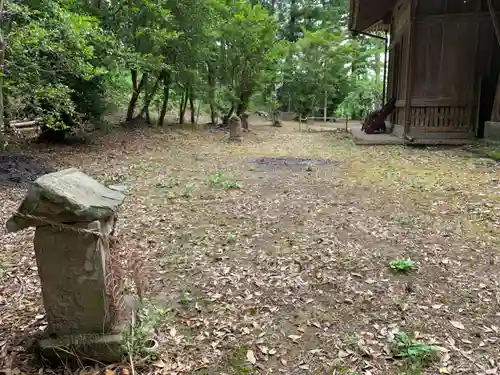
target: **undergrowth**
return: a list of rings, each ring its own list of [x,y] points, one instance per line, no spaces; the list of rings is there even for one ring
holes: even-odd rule
[[[413,334],[405,332],[397,332],[394,337],[392,349],[393,356],[396,358],[401,358],[405,360],[404,366],[405,370],[401,375],[413,375],[420,374],[425,368],[438,359],[438,351],[437,347],[423,343],[415,339]]]
[[[223,172],[217,172],[209,177],[209,184],[214,187],[226,189],[239,189],[242,187],[241,186],[238,182],[229,180],[226,178]]]

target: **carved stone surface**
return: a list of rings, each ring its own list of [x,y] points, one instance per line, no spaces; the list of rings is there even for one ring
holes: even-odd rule
[[[69,334],[86,333],[103,333],[108,331],[112,322],[111,307],[106,292],[106,262],[109,252],[107,237],[113,227],[113,218],[101,224],[98,220],[88,224],[77,225],[82,228],[101,232],[105,237],[101,238],[91,233],[80,233],[70,230],[61,230],[46,226],[37,227],[35,234],[34,244],[37,264],[42,288],[43,298],[48,324],[49,333],[57,336]]]
[[[83,222],[88,222],[114,216],[125,197],[121,191],[110,189],[75,168],[72,168],[48,174],[37,179],[30,188],[27,195],[18,209],[18,213],[47,218],[53,221],[62,223]],[[33,226],[44,225],[42,223],[15,215],[7,221],[7,231],[14,232]]]
[[[229,120],[230,140],[233,141],[241,142],[242,140],[242,128],[241,121],[239,117],[235,115],[232,115]]]

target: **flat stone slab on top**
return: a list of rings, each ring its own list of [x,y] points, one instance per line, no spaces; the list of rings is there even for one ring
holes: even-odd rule
[[[105,219],[114,215],[125,199],[125,195],[117,190],[110,189],[87,175],[74,168],[70,168],[41,176],[33,183],[18,210],[20,214],[42,217],[61,223],[88,222]],[[31,226],[41,225],[34,220],[15,215],[7,221],[7,231],[12,232],[22,230]]]

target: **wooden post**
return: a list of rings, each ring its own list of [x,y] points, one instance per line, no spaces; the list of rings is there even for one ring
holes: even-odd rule
[[[411,118],[410,114],[411,106],[411,98],[413,78],[412,76],[413,54],[413,39],[415,19],[415,9],[417,5],[417,0],[410,0],[410,12],[409,19],[408,36],[408,40],[406,58],[406,73],[405,80],[406,84],[405,91],[404,130],[403,138],[409,135],[411,123]]]
[[[385,43],[384,50],[384,57],[383,64],[384,62],[383,75],[383,88],[382,101],[381,105],[382,107],[385,105],[387,96],[387,76],[388,60],[387,62],[388,54],[388,42],[387,31],[385,31],[385,38],[384,45]]]
[[[324,103],[323,114],[324,122],[326,125],[327,119],[327,92],[325,88],[324,93]]]
[[[499,74],[494,100],[491,116],[491,121],[499,121],[500,117],[500,76]],[[493,0],[487,0],[487,4],[492,21],[496,37],[500,47],[500,24],[496,15],[496,11],[493,4]],[[481,94],[479,90],[478,96],[480,97]],[[477,110],[479,113],[479,105]]]

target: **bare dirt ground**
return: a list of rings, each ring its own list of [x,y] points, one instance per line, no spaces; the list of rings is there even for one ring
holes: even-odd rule
[[[461,148],[452,149],[355,146],[346,133],[298,132],[296,124],[287,123],[281,128],[255,124],[242,144],[230,144],[224,132],[139,130],[108,133],[91,146],[55,147],[36,146],[28,154],[46,161],[51,168],[77,167],[104,183],[119,182],[131,185],[132,191],[121,212],[117,231],[124,251],[138,251],[148,266],[142,270],[149,283],[148,295],[156,306],[167,307],[157,330],[161,356],[137,372],[141,374],[437,374],[497,374],[500,363],[500,288],[499,284],[500,164],[485,158],[478,158]],[[2,248],[0,267],[0,350],[4,368],[14,367],[18,373],[55,373],[33,364],[21,345],[24,333],[42,330],[46,326],[31,242],[33,231],[8,235],[3,227],[0,231]],[[25,192],[24,187],[0,186],[2,223],[16,209]],[[417,267],[405,273],[395,273],[389,266],[390,261],[411,258]],[[415,339],[407,339],[397,332],[404,332]],[[395,334],[400,345],[394,350]]]

